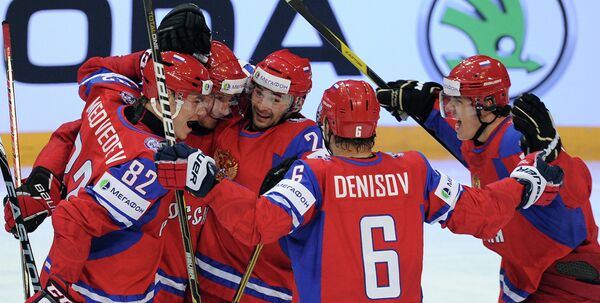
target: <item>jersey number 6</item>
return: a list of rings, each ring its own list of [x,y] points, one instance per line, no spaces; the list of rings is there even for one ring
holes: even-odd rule
[[[397,241],[395,226],[393,218],[388,215],[363,217],[360,221],[362,252],[365,280],[366,295],[371,299],[387,299],[399,297],[401,293],[399,260],[397,252],[393,250],[375,250],[373,246],[373,238],[372,233],[373,229],[382,229],[384,241],[388,242]],[[388,284],[380,287],[377,280],[377,273],[376,264],[386,263],[387,267],[388,279],[387,277]]]

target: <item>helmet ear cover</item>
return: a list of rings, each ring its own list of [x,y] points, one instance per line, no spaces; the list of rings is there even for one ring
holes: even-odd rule
[[[493,113],[499,116],[508,116],[510,113],[511,107],[510,105],[498,106],[494,97],[495,96],[488,96],[483,99],[484,101],[480,103],[479,98],[475,98],[474,105],[475,110],[479,113],[482,111],[488,111]],[[491,105],[484,105],[488,103]]]

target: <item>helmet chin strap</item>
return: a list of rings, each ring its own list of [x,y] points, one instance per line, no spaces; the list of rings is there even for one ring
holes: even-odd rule
[[[475,134],[475,135],[470,139],[474,141],[475,145],[482,145],[484,142],[479,141],[478,139],[489,125],[491,125],[498,117],[499,116],[495,114],[493,120],[489,122],[484,122],[481,118],[482,109],[483,110],[493,109],[496,107],[494,106],[486,108],[481,104],[477,103],[475,106],[478,119],[481,125],[480,126],[477,130]]]
[[[325,149],[327,150],[330,155],[334,155],[331,150],[330,148],[331,140],[331,136],[334,134],[332,133],[334,132],[326,130],[328,131],[326,132],[324,125],[318,125],[323,135],[323,141]]]

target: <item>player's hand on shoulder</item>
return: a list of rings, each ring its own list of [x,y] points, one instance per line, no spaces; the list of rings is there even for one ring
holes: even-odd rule
[[[563,180],[564,174],[560,167],[547,164],[544,160],[544,152],[538,152],[527,155],[512,172],[510,176],[525,186],[523,193],[522,200],[519,206],[521,208],[526,209],[533,205],[544,206],[550,204],[556,197]]]
[[[69,283],[66,282],[59,277],[55,275],[50,276],[45,288],[37,292],[31,297],[26,300],[25,303],[80,303],[84,302],[83,297],[70,287]]]
[[[261,195],[267,192],[283,179],[289,169],[293,163],[297,160],[296,156],[287,158],[278,165],[270,169],[267,173],[261,185],[259,192]]]
[[[66,196],[66,188],[56,176],[49,170],[43,167],[39,166],[33,169],[29,176],[21,186],[16,189],[16,193],[21,212],[27,232],[34,232],[47,216],[49,216],[58,203]],[[8,195],[4,199],[4,208],[5,230],[12,233],[16,236],[15,223],[10,203],[8,203]]]
[[[515,100],[512,110],[513,123],[515,128],[525,136],[521,143],[521,147],[526,154],[537,151],[546,150],[546,161],[551,162],[558,157],[561,150],[562,144],[555,127],[550,113],[542,101],[535,94],[525,93]]]
[[[433,108],[434,103],[438,95],[442,88],[438,83],[432,82],[418,82],[414,80],[398,80],[396,81],[387,83],[390,88],[379,88],[377,91],[377,98],[382,106],[389,112],[399,121],[407,120],[407,114],[411,115],[424,122]]]
[[[166,15],[160,24],[157,31],[160,49],[163,51],[174,51],[193,55],[203,63],[206,63],[210,54],[211,44],[211,31],[208,27],[201,9],[196,5],[192,3],[185,3],[177,6]]]
[[[195,196],[200,197],[204,197],[215,184],[215,175],[217,170],[214,159],[206,155],[198,149],[191,147],[181,142],[171,146],[162,143],[155,155],[155,162],[157,166],[158,176],[158,180],[165,188],[179,190],[185,189]]]

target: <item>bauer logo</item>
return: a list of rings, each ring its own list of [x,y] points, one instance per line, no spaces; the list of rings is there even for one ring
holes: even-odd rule
[[[431,78],[439,83],[461,60],[476,54],[483,54],[498,59],[507,67],[511,80],[510,96],[513,98],[525,92],[534,92],[540,94],[549,89],[561,75],[571,57],[575,40],[575,33],[572,0],[527,1],[521,0],[481,0],[477,1],[455,0],[430,0],[424,2],[421,10],[419,26],[424,34],[418,37],[422,60]]]

